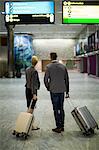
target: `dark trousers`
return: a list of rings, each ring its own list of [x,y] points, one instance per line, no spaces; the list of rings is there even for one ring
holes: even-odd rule
[[[31,101],[33,97],[33,95],[31,91],[32,90],[26,87],[26,91],[25,91],[27,103],[27,107],[29,108]],[[36,104],[37,100],[33,100],[31,106],[31,107],[33,110]],[[37,95],[37,94],[36,93],[36,95]]]
[[[64,127],[64,116],[65,118],[64,107],[63,109],[64,105],[64,93],[54,93],[50,92],[51,99],[53,107],[54,115],[57,129],[58,128]]]

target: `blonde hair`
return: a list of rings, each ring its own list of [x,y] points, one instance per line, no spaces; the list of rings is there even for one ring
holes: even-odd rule
[[[32,57],[32,65],[35,66],[38,62],[38,57],[34,55]]]

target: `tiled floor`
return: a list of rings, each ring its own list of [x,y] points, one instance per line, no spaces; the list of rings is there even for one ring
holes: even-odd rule
[[[35,114],[36,122],[40,128],[40,130],[36,131],[32,131],[28,139],[24,141],[23,139],[16,138],[16,137],[12,135],[12,131],[14,128],[16,119],[18,115],[21,111],[26,111],[25,89],[24,84],[25,84],[25,80],[24,76],[20,79],[0,79],[0,150],[99,150],[99,131],[95,130],[95,135],[90,137],[84,137],[80,131],[72,116],[71,115],[71,111],[74,107],[71,105],[78,106],[82,106],[86,105],[95,118],[99,125],[99,79],[92,78],[87,76],[86,74],[82,74],[75,72],[69,72],[70,80],[70,97],[69,101],[73,103],[69,103],[66,99],[64,104],[65,110],[65,132],[60,134],[54,133],[53,133],[51,129],[55,127],[55,123],[54,120],[52,107],[49,94],[46,90],[44,86],[43,79],[43,73],[40,73],[41,87],[41,88],[38,94],[38,99],[37,106],[35,110]]]

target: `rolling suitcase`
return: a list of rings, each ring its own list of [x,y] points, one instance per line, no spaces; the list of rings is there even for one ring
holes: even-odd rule
[[[74,108],[72,112],[71,113],[75,120],[78,125],[83,133],[83,134],[87,135],[92,134],[94,134],[94,130],[95,128],[99,129],[98,126],[97,122],[95,120],[90,112],[86,106],[82,107],[79,108],[79,107]]]
[[[26,139],[29,134],[30,130],[31,132],[32,126],[32,125],[34,118],[33,114],[31,114],[27,112],[21,112],[18,116],[16,122],[15,129],[14,129],[12,134],[15,135],[17,136],[15,137],[24,137]],[[32,100],[30,105],[31,107],[32,102]]]

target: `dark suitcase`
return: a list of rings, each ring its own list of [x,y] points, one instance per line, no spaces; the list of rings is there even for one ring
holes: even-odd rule
[[[93,134],[94,133],[94,129],[96,128],[99,129],[98,126],[97,122],[95,120],[88,109],[87,108],[86,106],[82,107],[79,107],[81,108],[77,107],[71,112],[71,113],[75,120],[78,125],[83,133],[83,134],[90,135],[88,134]]]

